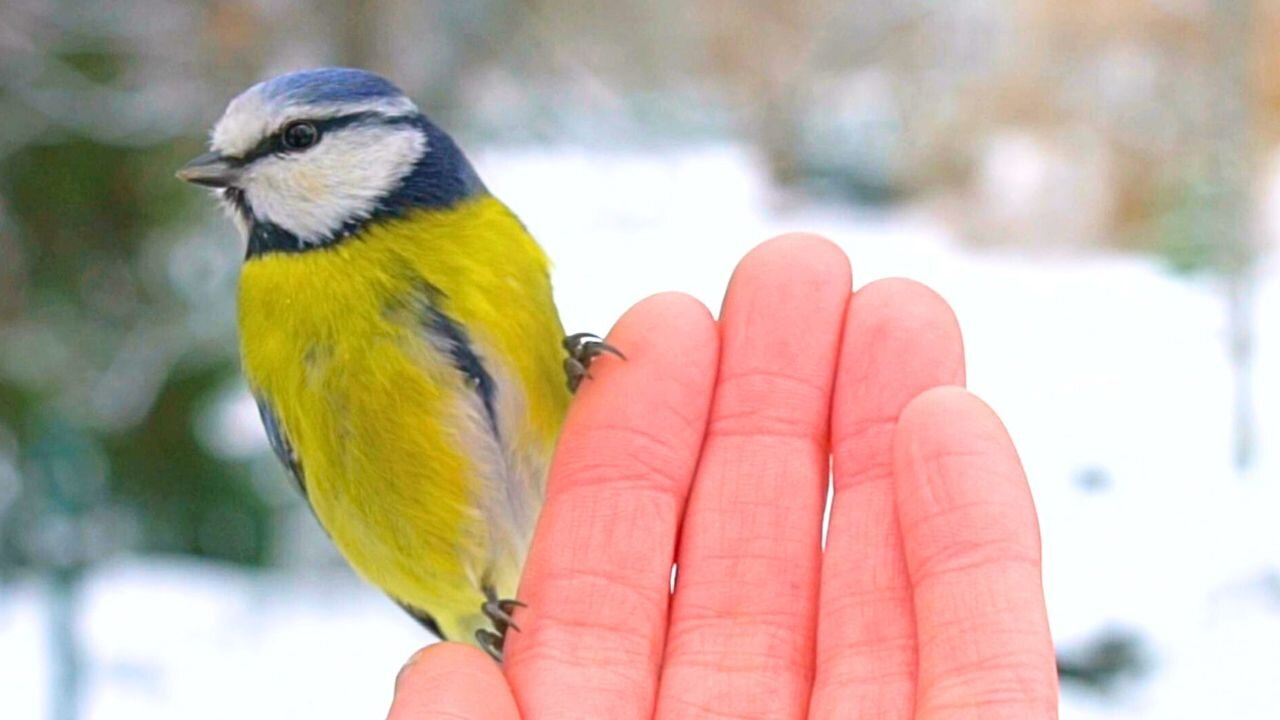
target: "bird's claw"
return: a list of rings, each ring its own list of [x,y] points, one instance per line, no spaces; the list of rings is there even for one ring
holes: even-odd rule
[[[499,599],[492,587],[484,590],[486,599],[481,608],[482,612],[493,624],[493,630],[482,628],[475,631],[475,639],[480,648],[498,663],[502,663],[505,639],[509,630],[521,631],[514,621],[513,613],[518,608],[528,607],[523,602],[513,599]]]
[[[510,599],[505,600],[495,599],[489,599],[482,606],[482,612],[492,622],[497,633],[504,635],[509,628],[520,632],[519,626],[515,622],[512,614],[516,608],[528,607],[521,601]]]
[[[493,631],[485,629],[480,629],[475,631],[475,639],[480,648],[486,652],[494,661],[500,664],[504,661],[503,653],[504,637]]]
[[[603,341],[599,336],[592,333],[575,333],[564,338],[562,345],[569,355],[563,363],[568,387],[571,393],[576,391],[584,378],[591,378],[589,371],[592,361],[601,354],[608,353],[625,360],[626,356],[615,347]]]

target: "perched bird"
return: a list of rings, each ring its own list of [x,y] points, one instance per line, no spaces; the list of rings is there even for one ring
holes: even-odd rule
[[[243,368],[273,449],[297,482],[324,528],[353,567],[439,636],[474,641],[499,658],[526,552],[542,500],[548,465],[570,397],[594,356],[612,349],[588,333],[565,337],[552,296],[546,256],[515,215],[489,192],[457,145],[388,80],[356,69],[318,69],[287,74],[253,86],[231,101],[212,133],[211,150],[178,170],[178,178],[214,189],[248,242],[239,288],[239,326]]]

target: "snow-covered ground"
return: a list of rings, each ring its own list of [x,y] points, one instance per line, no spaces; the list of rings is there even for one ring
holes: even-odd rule
[[[1046,584],[1055,640],[1064,648],[1082,647],[1110,628],[1133,634],[1144,642],[1148,671],[1103,697],[1067,688],[1063,718],[1275,718],[1280,705],[1280,268],[1270,265],[1261,272],[1255,388],[1259,414],[1258,463],[1249,475],[1232,470],[1230,374],[1223,299],[1212,282],[1172,277],[1150,260],[1109,256],[1041,258],[967,250],[924,214],[869,215],[848,209],[792,202],[772,194],[747,154],[730,147],[670,153],[604,155],[570,150],[479,153],[476,162],[491,188],[517,210],[556,260],[556,289],[567,328],[602,329],[639,297],[669,288],[690,292],[716,310],[733,265],[748,248],[773,234],[800,229],[821,232],[842,245],[852,258],[858,285],[886,276],[908,276],[930,284],[952,302],[966,335],[970,386],[1000,411],[1020,448],[1037,500],[1044,540]],[[323,574],[251,573],[184,561],[136,559],[99,568],[84,590],[80,611],[87,715],[91,720],[228,717],[377,717],[384,712],[398,666],[424,639],[419,629],[379,595],[340,570]],[[0,719],[45,718],[48,675],[43,586],[31,580],[0,589]]]

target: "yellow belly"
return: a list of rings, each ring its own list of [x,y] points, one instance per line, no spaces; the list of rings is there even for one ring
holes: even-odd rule
[[[446,212],[422,212],[405,219],[378,224],[330,248],[264,255],[245,262],[240,286],[240,325],[244,370],[252,390],[273,409],[302,466],[308,497],[319,519],[355,570],[397,599],[433,615],[450,638],[467,639],[485,622],[479,612],[484,587],[513,597],[545,481],[546,468],[567,403],[559,343],[563,334],[552,300],[545,257],[517,220],[498,201],[483,197]],[[422,324],[415,307],[427,287],[441,310],[466,331],[475,351],[494,380],[496,424],[490,420],[474,386]]]

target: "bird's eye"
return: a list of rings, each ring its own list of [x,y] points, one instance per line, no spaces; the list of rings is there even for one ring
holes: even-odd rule
[[[281,135],[281,140],[284,147],[289,150],[301,150],[311,147],[318,141],[320,134],[315,125],[307,121],[294,121],[285,126]]]

